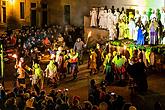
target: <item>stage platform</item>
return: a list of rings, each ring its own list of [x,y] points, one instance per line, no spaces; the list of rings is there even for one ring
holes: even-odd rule
[[[97,27],[98,28],[94,28],[90,27],[90,17],[84,16],[84,34],[85,42],[89,42],[87,43],[91,45],[89,46],[94,45],[98,42],[102,44],[106,43],[106,42],[108,38],[109,32],[106,30],[100,29]],[[88,39],[88,35],[91,31],[91,35]]]

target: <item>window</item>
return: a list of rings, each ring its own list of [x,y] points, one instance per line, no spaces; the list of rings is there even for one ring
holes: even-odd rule
[[[36,8],[36,3],[31,3],[31,8]]]
[[[42,4],[42,9],[47,9],[47,4],[43,3],[45,4]]]
[[[6,6],[6,1],[2,1],[2,6]]]
[[[20,2],[20,19],[24,19],[24,2]]]

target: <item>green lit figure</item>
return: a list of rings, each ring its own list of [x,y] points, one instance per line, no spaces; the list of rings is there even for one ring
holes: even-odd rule
[[[44,80],[43,71],[40,67],[40,65],[36,63],[35,63],[33,67],[34,74],[32,76],[32,86],[36,85],[34,84],[39,85],[40,88],[43,89]]]
[[[109,84],[113,82],[114,80],[114,76],[112,70],[112,66],[111,59],[112,61],[111,53],[108,53],[106,56],[106,57],[103,64],[105,68],[105,74],[106,72],[105,79]]]
[[[147,14],[149,21],[152,13],[152,9],[150,7],[147,13]]]

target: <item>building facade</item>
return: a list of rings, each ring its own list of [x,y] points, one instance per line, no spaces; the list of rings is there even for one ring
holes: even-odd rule
[[[120,8],[120,10],[123,6],[125,9],[130,9],[128,8],[134,9],[143,10],[151,7],[155,9],[160,8],[165,6],[165,0],[0,0],[0,27],[6,27],[11,24],[13,23],[21,25],[25,25],[38,26],[38,27],[43,26],[46,24],[50,25],[55,24],[63,25],[68,24],[79,26],[83,26],[84,22],[84,16],[89,16],[89,11],[93,8],[91,7],[96,7],[107,6],[107,8],[111,8],[113,5],[115,8]]]
[[[89,16],[89,12],[92,8],[93,7],[98,7],[107,6],[107,8],[112,8],[110,7],[114,6],[116,10],[116,8],[120,8],[120,10],[123,6],[126,9],[131,9],[140,10],[138,11],[146,10],[150,8],[156,9],[159,8],[159,9],[165,6],[165,0],[47,0],[48,6],[48,12],[49,24],[58,24],[62,25],[67,24],[72,24],[78,26],[82,26],[83,24],[84,16]]]
[[[0,0],[0,7],[1,5],[0,12],[0,23],[1,27],[6,27],[11,24],[15,24],[15,21],[20,26],[24,25],[39,26],[39,27],[43,25],[47,24],[47,3],[43,0]]]

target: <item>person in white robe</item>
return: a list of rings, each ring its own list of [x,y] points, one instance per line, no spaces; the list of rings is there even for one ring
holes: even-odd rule
[[[148,22],[148,17],[146,13],[146,11],[144,11],[141,17],[141,19],[142,23],[145,27]]]
[[[161,18],[161,22],[164,27],[165,27],[165,8],[162,8]]]
[[[150,17],[150,19],[152,22],[155,17],[157,19],[156,13],[154,9]]]
[[[136,27],[135,22],[133,18],[131,18],[128,25],[129,31],[129,39],[134,39],[135,35]]]
[[[135,23],[136,23],[141,19],[141,15],[139,14],[139,10],[136,10],[135,17]]]
[[[96,27],[97,25],[97,12],[95,8],[93,8],[91,12],[90,10],[91,21],[90,26],[92,27]]]
[[[120,13],[116,10],[115,9],[114,18],[114,24],[116,25],[119,21]]]
[[[107,10],[104,10],[103,19],[103,24],[102,28],[105,29],[107,29],[107,22],[108,18],[107,20],[108,15]]]
[[[100,7],[102,8],[100,9],[98,17],[99,21],[99,28],[103,28],[104,18],[104,7]]]
[[[115,29],[114,20],[114,16],[111,10],[111,9],[108,10],[107,21],[107,27],[109,31],[109,38],[110,40],[114,40],[114,39],[116,35],[115,33],[116,33]]]

